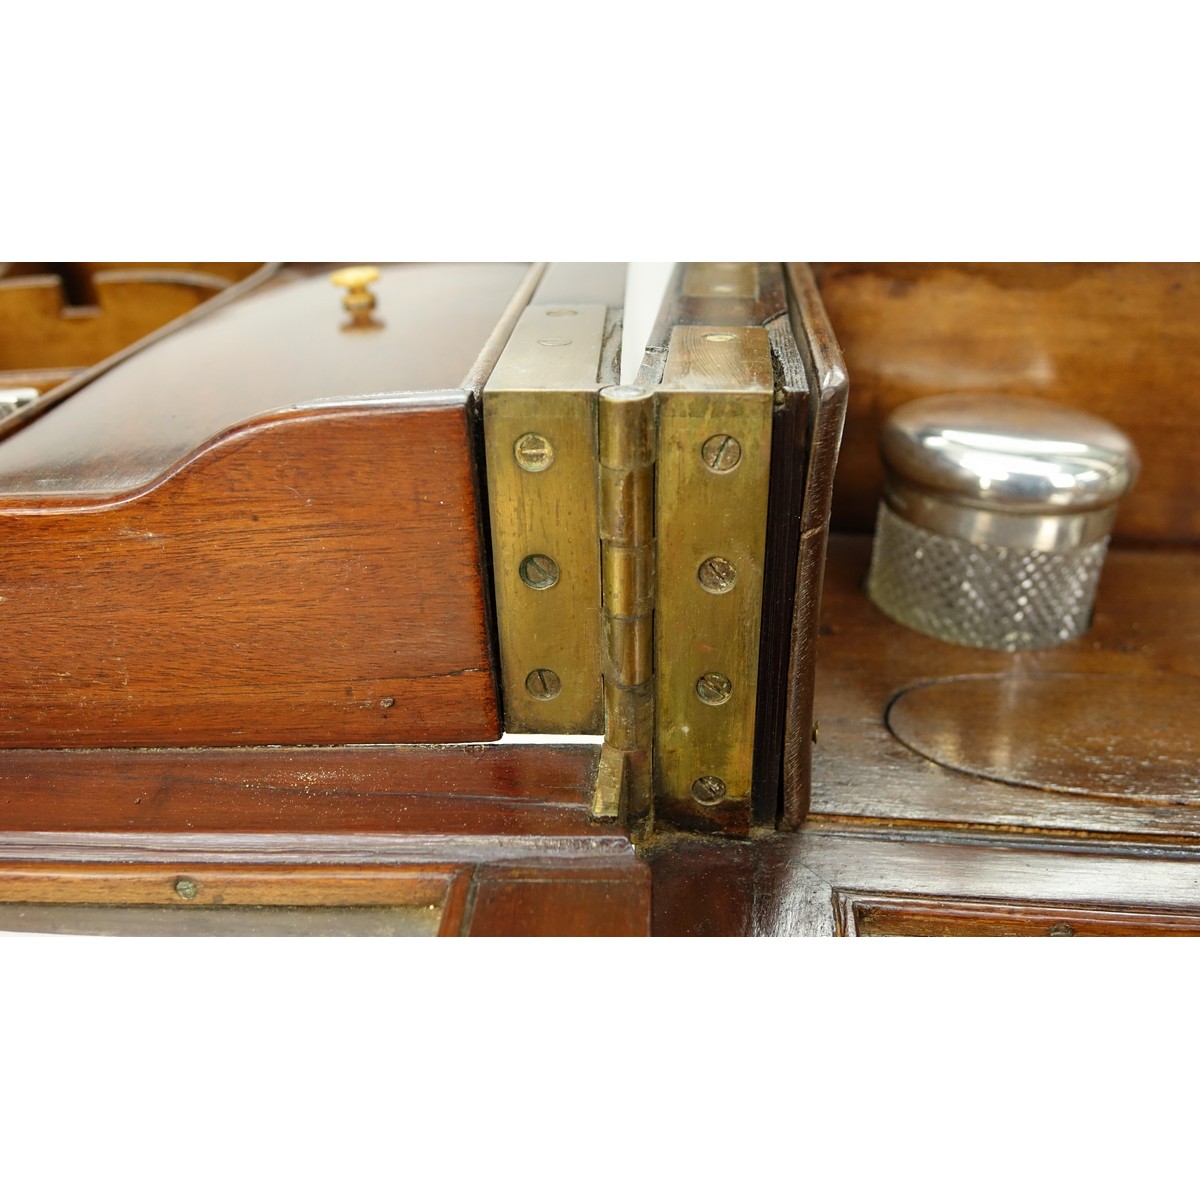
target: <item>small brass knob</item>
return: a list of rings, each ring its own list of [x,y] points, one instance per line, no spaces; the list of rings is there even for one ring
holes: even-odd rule
[[[353,266],[336,270],[330,277],[331,283],[346,290],[343,300],[343,307],[357,320],[368,320],[371,312],[377,304],[376,296],[369,289],[369,285],[377,281],[380,276],[379,269],[369,266]]]

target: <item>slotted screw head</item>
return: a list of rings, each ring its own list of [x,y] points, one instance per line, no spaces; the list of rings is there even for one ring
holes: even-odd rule
[[[552,443],[544,436],[535,432],[529,432],[520,436],[514,445],[514,456],[521,469],[530,473],[538,473],[546,470],[554,463],[555,453]]]
[[[698,569],[697,577],[702,589],[714,594],[728,593],[736,584],[737,573],[732,563],[723,557],[715,556],[705,560]]]
[[[535,590],[544,590],[554,586],[559,580],[559,567],[552,557],[542,554],[532,554],[523,559],[519,568],[519,576],[527,586]]]
[[[714,805],[720,802],[726,795],[726,786],[723,780],[714,776],[701,776],[694,781],[691,788],[692,797],[699,803],[705,805]]]
[[[198,893],[199,889],[198,885],[191,879],[184,878],[177,881],[175,888],[178,895],[185,900],[191,900],[195,898]]]
[[[561,681],[559,677],[553,670],[546,668],[538,668],[529,673],[526,679],[526,688],[530,695],[537,699],[547,701],[551,700],[558,695],[561,690]]]
[[[723,705],[730,697],[732,692],[732,683],[727,677],[718,672],[709,672],[702,675],[696,683],[696,692],[703,703],[713,706]]]
[[[736,468],[740,462],[742,451],[741,443],[731,435],[719,434],[710,437],[702,444],[701,455],[706,467],[715,473],[722,474],[730,472]]]

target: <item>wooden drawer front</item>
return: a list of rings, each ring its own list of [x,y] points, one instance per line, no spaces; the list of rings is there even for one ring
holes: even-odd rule
[[[470,875],[449,866],[330,867],[301,865],[119,864],[27,864],[5,864],[0,871],[0,931],[77,934],[140,935],[319,935],[428,936],[459,931]]]
[[[838,931],[845,936],[989,937],[1072,936],[1200,936],[1200,913],[1139,911],[1041,905],[1012,905],[990,902],[841,894],[837,899]]]

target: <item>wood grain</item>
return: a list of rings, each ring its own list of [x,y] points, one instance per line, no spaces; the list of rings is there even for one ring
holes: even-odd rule
[[[1137,936],[1196,932],[1200,927],[1200,864],[1195,857],[1125,846],[1095,846],[1089,852],[1076,845],[999,834],[971,839],[951,832],[931,830],[901,838],[895,830],[833,827],[814,816],[800,833],[776,835],[735,846],[702,837],[663,838],[649,853],[654,879],[654,935],[781,936],[844,936],[858,933],[856,912],[873,911],[877,932],[949,936],[1047,936],[1055,924],[1070,923],[1077,934]]]
[[[1078,673],[1066,674],[987,674],[916,685],[896,695],[887,710],[887,727],[905,745],[939,765],[971,775],[1025,787],[1102,797],[1200,803],[1200,679],[1173,674],[1155,677]]]
[[[215,837],[247,834],[313,835],[385,834],[508,837],[596,837],[601,828],[590,820],[590,791],[596,755],[593,747],[466,746],[454,747],[360,747],[170,750],[0,751],[0,839],[19,832],[208,835]]]
[[[476,868],[467,928],[471,936],[648,936],[650,929],[650,874],[643,864],[630,856],[603,862],[546,865],[488,866]]]
[[[439,931],[442,935],[645,935],[650,929],[650,871],[636,856],[620,823],[591,821],[590,797],[596,757],[595,747],[476,746],[452,747],[118,751],[0,751],[0,927],[64,932],[389,934]]]
[[[1109,554],[1100,583],[1093,626],[1085,637],[1047,649],[1013,654],[947,645],[893,623],[861,591],[870,553],[869,538],[836,534],[831,540],[817,678],[817,715],[821,725],[813,762],[813,813],[829,817],[940,826],[1068,831],[1111,837],[1147,837],[1193,843],[1200,835],[1200,798],[1187,780],[1188,762],[1164,763],[1155,756],[1182,754],[1194,740],[1194,704],[1200,669],[1200,554],[1115,548]],[[1058,791],[1001,783],[937,766],[889,733],[884,715],[892,698],[916,685],[979,675],[994,679],[997,691],[987,703],[991,731],[983,732],[984,713],[959,712],[942,734],[969,740],[972,726],[989,742],[988,758],[1007,760],[1027,783],[1036,775]],[[1102,694],[1082,711],[1060,710],[1053,719],[1085,740],[1073,749],[1063,740],[1061,760],[1052,766],[1043,761],[1058,737],[1042,705],[1004,704],[1006,681],[1072,676],[1076,705],[1092,680]],[[1114,770],[1126,779],[1117,797],[1110,776]]]
[[[234,304],[216,307],[198,320],[139,350],[0,443],[0,494],[113,494],[145,486],[220,432],[265,413],[338,397],[460,388],[527,271],[522,264],[450,264],[384,268],[376,286],[378,330],[347,330],[339,291],[330,284],[327,270],[287,269]]]
[[[806,454],[804,492],[798,551],[794,567],[793,610],[788,648],[789,664],[786,680],[786,724],[783,743],[782,782],[783,801],[780,824],[784,828],[797,828],[811,805],[811,767],[816,653],[834,481],[845,420],[849,383],[842,355],[810,269],[806,264],[792,263],[787,266],[789,316],[809,381],[810,435]]]
[[[1144,463],[1141,479],[1120,507],[1116,538],[1192,542],[1200,538],[1200,484],[1191,450],[1200,436],[1200,406],[1196,404],[1195,382],[1200,373],[1200,267],[1194,264],[824,264],[820,278],[822,296],[844,352],[853,387],[835,495],[834,528],[869,532],[883,481],[876,445],[882,422],[892,409],[913,398],[947,392],[985,392],[1033,396],[1087,411],[1113,421],[1132,438]]]
[[[838,897],[840,932],[846,936],[990,937],[1065,936],[1140,937],[1151,936],[1200,936],[1200,912],[1184,914],[1126,911],[1044,905],[987,903],[964,901],[934,901],[897,897],[865,897],[842,893]]]
[[[486,740],[499,736],[496,688],[485,621],[479,525],[465,393],[324,408],[252,421],[211,443],[167,479],[118,500],[71,503],[67,498],[12,497],[0,509],[0,593],[7,637],[0,655],[0,745],[38,747],[294,744]]]
[[[88,367],[175,319],[227,288],[234,278],[228,269],[235,264],[214,264],[223,270],[211,271],[199,264],[36,264],[47,268],[45,273],[0,276],[0,370]],[[247,274],[260,264],[243,264]]]

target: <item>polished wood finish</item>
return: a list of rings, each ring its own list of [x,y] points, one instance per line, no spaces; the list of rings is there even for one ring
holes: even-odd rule
[[[660,837],[642,849],[654,872],[654,933],[663,935],[1150,936],[1200,932],[1200,779],[1195,768],[1197,686],[1200,681],[1200,555],[1196,551],[1114,548],[1102,576],[1094,625],[1085,637],[1045,650],[1014,654],[947,645],[897,625],[877,611],[862,590],[871,546],[866,536],[835,535],[830,539],[816,685],[819,737],[814,747],[812,812],[802,832],[764,837],[739,845],[703,837]]]
[[[458,835],[480,830],[508,837],[598,838],[616,827],[592,821],[588,803],[596,756],[593,747],[559,748],[472,744],[458,747],[396,746],[146,750],[0,751],[0,830],[6,835],[48,833],[102,835],[95,846],[114,845],[113,835],[204,835],[210,851],[220,846],[220,835],[279,835],[298,847],[315,835],[361,834]]]
[[[960,833],[927,831],[902,838],[887,829],[849,831],[813,817],[802,831],[739,844],[698,837],[663,839],[648,851],[654,875],[653,934],[661,936],[848,936],[884,932],[914,935],[1029,936],[1195,934],[1200,928],[1196,859],[1124,846],[1096,847],[1085,853],[1073,844],[999,835],[973,840]]]
[[[1200,554],[1115,548],[1110,552],[1100,583],[1093,628],[1083,637],[1051,648],[1014,654],[948,645],[895,624],[874,607],[862,590],[871,551],[867,537],[835,535],[830,543],[817,678],[819,733],[813,759],[814,815],[871,822],[1068,832],[1118,838],[1166,838],[1193,843],[1200,837],[1200,776],[1187,750],[1196,744],[1195,706],[1200,665]],[[915,744],[963,770],[944,769],[910,747]],[[893,706],[899,739],[887,726],[888,705]]]
[[[596,750],[525,746],[0,750],[0,916],[36,904],[66,920],[74,901],[158,921],[178,912],[302,908],[316,930],[335,906],[396,932],[402,911],[443,933],[645,933],[652,918],[654,933],[840,936],[1109,936],[1194,934],[1200,926],[1200,782],[1196,779],[1194,714],[1200,677],[1200,558],[1187,544],[1196,534],[1185,460],[1197,410],[1180,383],[1189,357],[1182,322],[1191,284],[1180,274],[1176,313],[1157,291],[1176,268],[1148,268],[1126,289],[1119,268],[913,268],[829,266],[821,279],[838,334],[864,365],[850,400],[879,414],[912,385],[922,394],[986,376],[988,390],[1034,392],[1108,414],[1169,465],[1132,521],[1104,570],[1093,629],[1076,643],[1015,655],[943,645],[889,622],[862,594],[877,485],[856,442],[841,482],[857,492],[838,514],[864,532],[831,540],[816,677],[812,815],[800,832],[727,839],[660,833],[634,852],[623,826],[590,817]],[[206,525],[272,577],[237,481],[264,479],[295,546],[325,537],[280,485],[323,503],[341,466],[343,415],[374,436],[352,456],[388,496],[387,521],[347,558],[380,551],[378,579],[406,580],[414,559],[392,553],[390,539],[433,528],[431,480],[404,504],[390,499],[415,466],[393,444],[385,422],[422,411],[387,400],[249,421],[177,469],[160,454],[157,481],[119,500],[10,499],[0,521],[53,522],[144,512],[154,520],[97,526],[107,538],[68,541],[88,575],[59,571],[38,593],[13,549],[1,578],[23,580],[18,635],[32,622],[31,646],[66,638],[82,662],[90,650],[70,628],[68,602],[82,602],[97,651],[114,627],[129,647],[137,624],[84,597],[86,579],[120,593],[124,564],[171,563],[208,597],[221,596],[225,578],[181,552],[199,505],[137,509],[210,470]],[[410,645],[446,635],[447,607],[483,622],[485,599],[394,584],[388,606],[337,612],[333,576],[325,577],[325,621],[306,625],[314,563],[280,582],[304,603],[265,613],[282,655],[294,643],[312,659],[313,630],[340,619],[352,655],[392,621],[396,604],[411,604]],[[64,722],[101,690],[28,670],[11,648],[0,698],[42,684]],[[130,615],[139,605],[162,662],[169,644],[223,686],[240,657],[208,662],[193,646],[161,637],[160,611],[174,609],[146,585],[125,597]],[[458,413],[450,443],[472,445],[467,389],[432,405],[429,420]],[[385,721],[426,719],[424,703],[403,714],[397,703],[359,714],[370,738]],[[1096,408],[1083,384],[1102,375],[1093,358],[1125,382]],[[281,724],[297,710],[290,680],[266,698]],[[1158,407],[1133,403],[1138,369],[1166,398]],[[221,631],[222,606],[188,611],[189,626]],[[468,461],[458,460],[456,494],[478,494]],[[279,426],[300,439],[306,421],[316,433],[284,458]],[[33,701],[2,727],[36,728]],[[1149,353],[1155,311],[1169,354]],[[802,369],[819,385],[818,355],[806,344]],[[486,570],[464,550],[460,581]],[[111,486],[119,471],[99,467],[90,486]],[[115,537],[170,529],[172,541]],[[344,741],[347,727],[313,719]],[[409,676],[413,687],[453,685]],[[216,474],[240,459],[247,473]],[[538,284],[523,276],[522,303]],[[916,303],[931,286],[939,304]],[[34,601],[61,613],[53,623]]]
[[[96,263],[92,264],[0,264],[8,270],[0,270],[0,371],[47,369],[77,370],[91,365],[142,338],[251,274],[261,264]]]
[[[0,493],[111,495],[147,485],[220,432],[265,413],[321,403],[329,398],[462,388],[529,271],[525,264],[446,264],[382,268],[374,328],[363,330],[348,320],[328,269],[286,267],[235,304],[213,307],[207,314],[125,359],[0,443]]]
[[[1151,676],[1082,672],[1062,674],[1023,671],[1019,666],[1014,671],[944,679],[914,685],[898,694],[887,707],[887,727],[899,741],[931,761],[974,777],[1053,792],[1176,803],[1200,800],[1200,678],[1175,673]]]
[[[822,296],[845,355],[852,385],[834,507],[834,528],[866,532],[872,529],[883,477],[876,446],[882,422],[891,410],[910,399],[949,391],[1027,395],[1075,407],[1113,421],[1132,438],[1143,460],[1142,477],[1120,508],[1116,539],[1193,542],[1200,538],[1200,478],[1195,469],[1193,447],[1200,438],[1200,406],[1196,401],[1196,380],[1200,375],[1200,268],[1193,264],[891,264],[824,264],[819,273]]]
[[[348,909],[342,931],[497,935],[645,935],[650,929],[650,875],[619,824],[591,820],[590,799],[596,763],[595,747],[472,746],[460,747],[116,751],[0,751],[0,927],[119,932],[337,932],[340,924],[330,910]],[[84,905],[102,906],[98,916],[79,912]],[[436,922],[417,910],[436,908]]]
[[[940,900],[936,901],[883,896],[856,896],[842,894],[838,908],[839,931],[847,936],[1102,936],[1107,937],[1200,936],[1200,913],[1175,914],[1042,905]]]
[[[17,496],[0,501],[0,572],[7,639],[0,660],[0,746],[54,747],[476,741],[500,736],[498,701],[484,608],[482,551],[466,393],[385,399],[255,419],[214,441],[158,484],[113,501]]]
[[[598,864],[535,864],[480,867],[475,871],[466,931],[472,936],[648,936],[650,927],[648,874],[642,864],[631,860]]]
[[[788,669],[780,684],[784,697],[785,720],[782,763],[783,801],[779,822],[781,828],[797,829],[810,808],[815,669],[832,496],[847,404],[848,381],[842,356],[808,264],[787,264],[788,316],[809,382],[809,434],[804,462],[804,489],[796,540],[798,544],[791,590],[792,617],[787,645]]]

